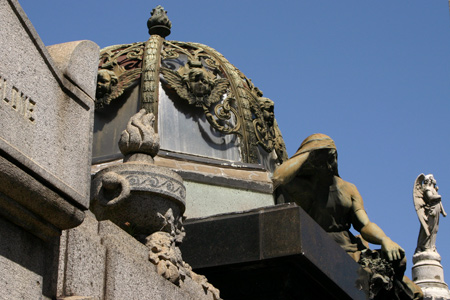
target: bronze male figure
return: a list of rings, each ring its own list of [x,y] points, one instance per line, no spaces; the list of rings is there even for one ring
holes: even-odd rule
[[[406,268],[405,251],[387,236],[382,229],[370,220],[364,208],[362,197],[354,185],[342,179],[339,175],[337,165],[337,150],[334,142],[329,136],[322,134],[313,134],[304,140],[296,153],[288,160],[275,170],[273,177],[278,202],[295,202],[300,206],[351,256],[363,266],[367,266],[360,262],[376,257],[378,262],[383,258],[387,269],[380,274],[371,269],[367,271],[374,273],[373,280],[380,279],[384,290],[394,286],[393,294],[408,294],[407,298],[420,297],[421,291],[407,278],[403,279],[403,274]],[[363,240],[374,244],[381,245],[381,255],[376,251],[363,252],[368,248],[363,244]],[[355,237],[350,231],[352,225],[361,235],[362,239]],[[380,299],[387,296],[385,291],[378,295]],[[373,266],[373,262],[366,264]]]

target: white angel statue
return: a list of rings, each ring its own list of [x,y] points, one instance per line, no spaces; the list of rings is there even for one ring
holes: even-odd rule
[[[426,251],[431,251],[436,252],[436,237],[438,230],[440,213],[445,217],[447,215],[444,209],[441,201],[441,197],[438,193],[438,188],[436,185],[436,181],[432,174],[425,175],[422,173],[416,179],[413,190],[413,196],[414,204],[421,226],[415,253]]]

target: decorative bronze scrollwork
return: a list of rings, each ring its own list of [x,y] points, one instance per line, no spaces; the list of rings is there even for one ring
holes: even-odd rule
[[[216,61],[200,48],[195,48],[187,49],[166,41],[162,56],[165,65],[171,65],[170,60],[180,59],[180,55],[187,57],[187,62],[178,61],[173,63],[173,69],[166,67],[161,67],[161,71],[167,84],[176,91],[177,96],[186,101],[190,105],[203,108],[207,120],[213,128],[224,134],[239,134],[240,126],[240,119],[237,109],[233,107],[234,99],[231,95],[230,83],[228,79],[221,76],[221,72]],[[174,65],[180,65],[178,68]]]
[[[253,121],[253,123],[257,139],[258,139],[258,144],[267,152],[275,151],[279,159],[283,161],[287,159],[287,153],[285,149],[285,145],[283,140],[279,129],[274,116],[274,102],[268,98],[264,97],[259,97],[258,100],[259,105],[259,109],[253,109],[256,117]],[[261,91],[259,94],[262,95]]]
[[[231,121],[233,116],[238,116],[237,109],[233,108],[231,104],[234,99],[231,97],[227,97],[222,103],[215,106],[214,112],[218,120],[223,121],[224,125],[220,125],[219,123],[210,112],[208,108],[204,105],[203,107],[206,118],[211,125],[219,131],[225,134],[230,134],[234,133],[240,135],[241,135],[239,131],[240,127],[240,120],[236,118],[236,123],[233,127],[233,124],[229,122]]]
[[[154,114],[158,125],[159,89],[161,82],[164,89],[169,89],[171,98],[200,109],[210,126],[222,134],[235,134],[239,136],[239,145],[241,149],[241,161],[249,163],[260,163],[262,150],[268,153],[275,151],[281,163],[288,158],[279,128],[273,114],[273,101],[263,97],[263,93],[245,75],[218,52],[212,48],[202,44],[170,41],[164,39],[170,32],[171,24],[167,17],[166,12],[162,7],[156,7],[148,23],[151,36],[147,42],[112,46],[101,50],[98,76],[96,100],[96,110],[100,110],[122,95],[126,91],[140,82],[140,95],[141,107]]]
[[[96,109],[100,109],[109,104],[114,100],[123,94],[125,90],[137,84],[141,74],[142,57],[144,50],[144,43],[135,43],[108,47],[102,50],[100,54],[100,59],[97,83],[97,87],[95,105]]]

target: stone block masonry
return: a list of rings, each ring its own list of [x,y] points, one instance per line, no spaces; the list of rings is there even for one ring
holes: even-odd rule
[[[79,227],[64,232],[61,244],[66,246],[61,247],[59,266],[57,299],[67,300],[79,298],[70,298],[76,296],[82,299],[106,299],[110,300],[135,299],[154,299],[163,300],[167,299],[206,300],[213,300],[213,295],[203,290],[200,286],[187,277],[180,287],[170,282],[158,274],[155,266],[149,260],[149,251],[147,247],[135,239],[110,221],[97,222],[91,213],[87,213],[84,223]]]
[[[83,212],[89,205],[90,173],[94,99],[96,82],[99,48],[95,43],[88,41],[80,41],[57,45],[46,48],[17,1],[13,0],[0,0],[0,47],[2,54],[0,58],[0,176],[2,184],[0,184],[0,214],[12,222],[32,232],[40,238],[47,239],[53,236],[58,236],[61,230],[74,227],[83,221]]]

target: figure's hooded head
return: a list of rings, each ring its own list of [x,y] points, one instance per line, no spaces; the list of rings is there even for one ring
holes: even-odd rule
[[[273,177],[274,184],[274,188],[280,185],[288,184],[298,173],[307,168],[311,171],[315,171],[319,172],[320,168],[318,162],[323,162],[324,168],[330,170],[333,175],[339,176],[337,168],[337,155],[335,143],[330,137],[324,134],[317,133],[309,136],[303,141],[295,154],[288,160],[275,170]]]
[[[304,153],[311,152],[315,150],[322,149],[332,149],[336,150],[336,147],[334,141],[328,136],[324,134],[317,133],[309,136],[302,142],[299,148],[296,153],[295,153],[291,159],[295,157]]]

